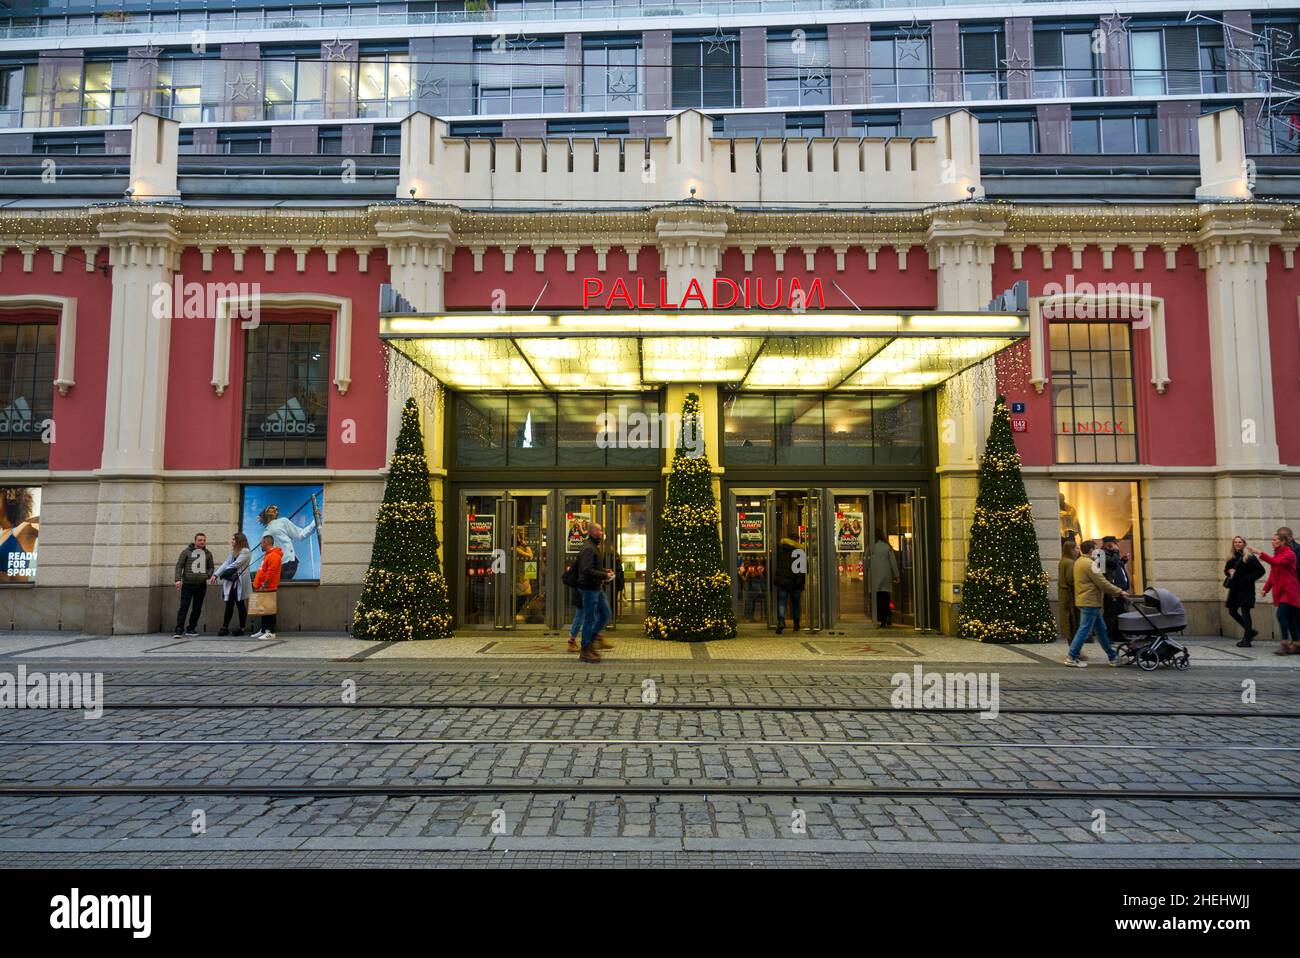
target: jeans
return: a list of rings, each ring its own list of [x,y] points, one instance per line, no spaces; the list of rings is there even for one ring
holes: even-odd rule
[[[580,601],[574,613],[573,622],[570,629],[570,638],[577,638],[580,630],[583,619],[583,606]]]
[[[1117,655],[1110,643],[1101,607],[1080,607],[1080,625],[1069,648],[1069,657],[1077,658],[1084,642],[1095,627],[1097,631],[1099,644],[1109,658],[1113,660]]]
[[[602,631],[611,614],[611,610],[603,588],[579,590],[582,598],[582,639],[581,646],[585,650],[590,647],[596,635]]]
[[[801,603],[801,591],[785,586],[777,585],[777,619],[779,627],[784,628],[787,600],[791,607],[794,622],[797,630],[800,621]]]
[[[1300,642],[1300,607],[1286,603],[1281,603],[1276,606],[1276,615],[1281,634],[1280,638],[1284,641]]]
[[[185,625],[187,611],[189,612],[188,627],[190,631],[194,631],[200,617],[206,594],[206,584],[199,584],[183,583],[180,590],[180,602],[177,614],[175,632],[180,633]]]

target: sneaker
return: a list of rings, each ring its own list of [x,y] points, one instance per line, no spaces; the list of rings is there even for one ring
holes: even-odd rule
[[[184,633],[184,637],[198,637],[199,633],[192,629],[187,629]]]
[[[1080,658],[1075,658],[1067,656],[1064,661],[1065,666],[1083,668],[1087,667],[1087,662]]]
[[[259,630],[249,635],[250,639],[259,639],[265,634],[266,630]]]
[[[1108,664],[1111,667],[1117,667],[1122,664],[1119,656],[1118,655],[1109,659]]]
[[[600,655],[593,648],[589,648],[582,649],[579,655],[579,661],[597,663],[602,660]]]
[[[567,651],[570,653],[577,653],[580,651],[580,647],[577,637],[571,636],[568,641],[567,646]]]
[[[173,638],[179,639],[184,637],[183,631],[178,629],[173,633]]]
[[[1252,647],[1252,642],[1250,638],[1244,638],[1236,643],[1236,647],[1241,648],[1248,648]]]
[[[263,632],[258,638],[262,640],[275,640],[276,638],[275,633],[267,631],[269,632]]]

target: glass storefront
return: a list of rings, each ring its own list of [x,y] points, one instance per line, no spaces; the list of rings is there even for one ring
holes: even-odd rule
[[[1143,564],[1138,483],[1134,481],[1114,480],[1058,482],[1058,494],[1061,538],[1073,533],[1078,541],[1095,540],[1099,545],[1105,536],[1116,536],[1119,551],[1124,555],[1134,593],[1144,589]]]

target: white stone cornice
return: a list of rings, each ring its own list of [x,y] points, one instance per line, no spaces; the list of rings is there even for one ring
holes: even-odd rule
[[[42,294],[20,294],[16,295],[0,295],[0,313],[8,311],[27,311],[34,310],[58,312],[58,339],[55,377],[53,383],[61,396],[66,396],[75,384],[75,362],[77,298]]]
[[[261,319],[261,310],[265,308],[283,308],[320,309],[333,313],[334,351],[334,384],[340,395],[345,395],[350,387],[351,324],[352,302],[350,298],[314,293],[251,293],[232,297],[223,297],[217,300],[214,328],[212,385],[216,396],[222,396],[230,384],[230,362],[233,331],[232,317],[240,316],[246,329],[256,328]]]

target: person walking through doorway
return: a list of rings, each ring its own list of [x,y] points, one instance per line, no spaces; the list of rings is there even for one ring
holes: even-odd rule
[[[877,529],[869,555],[869,564],[870,586],[875,597],[877,626],[881,628],[889,628],[892,624],[892,587],[902,581],[897,556],[881,529]]]
[[[579,554],[577,562],[577,586],[581,598],[582,638],[579,659],[585,662],[600,662],[599,650],[613,649],[612,644],[605,641],[602,630],[610,617],[611,611],[604,587],[614,576],[614,571],[604,567],[602,551],[603,529],[599,524],[593,523],[589,526],[587,539]]]
[[[222,625],[218,632],[219,636],[233,635],[242,636],[246,627],[248,598],[252,590],[248,569],[251,559],[249,544],[243,533],[237,532],[231,537],[231,553],[217,569],[215,575],[221,584],[222,596],[225,604]],[[238,625],[232,632],[229,628],[234,611],[238,611]]]
[[[800,559],[805,561],[800,544],[797,540],[783,536],[778,543],[776,567],[773,578],[777,594],[776,608],[777,616],[777,635],[784,632],[787,607],[791,610],[793,622],[793,631],[798,632],[801,626],[801,596],[805,586],[805,572],[796,570],[796,551],[801,552]]]
[[[1253,638],[1258,634],[1252,623],[1252,612],[1255,601],[1255,584],[1265,573],[1263,566],[1257,557],[1247,552],[1247,544],[1243,537],[1237,536],[1232,540],[1230,556],[1225,563],[1223,585],[1227,592],[1226,607],[1232,619],[1243,628],[1243,638],[1235,644],[1240,648],[1251,647]]]
[[[201,532],[195,534],[191,544],[182,550],[176,562],[174,572],[174,583],[179,592],[180,598],[174,634],[175,638],[198,636],[196,629],[205,599],[207,585],[215,581],[214,574],[215,567],[213,558],[206,546],[206,535]],[[189,617],[187,627],[185,623],[187,612]]]
[[[1087,663],[1080,653],[1084,642],[1092,631],[1096,628],[1099,643],[1108,657],[1110,666],[1119,665],[1117,653],[1110,644],[1106,625],[1103,615],[1103,596],[1128,597],[1126,592],[1106,579],[1098,569],[1105,560],[1102,556],[1092,556],[1097,543],[1093,540],[1086,540],[1082,546],[1082,554],[1075,560],[1073,571],[1075,592],[1074,599],[1075,606],[1080,610],[1080,625],[1069,648],[1065,662],[1067,666],[1086,667]]]

